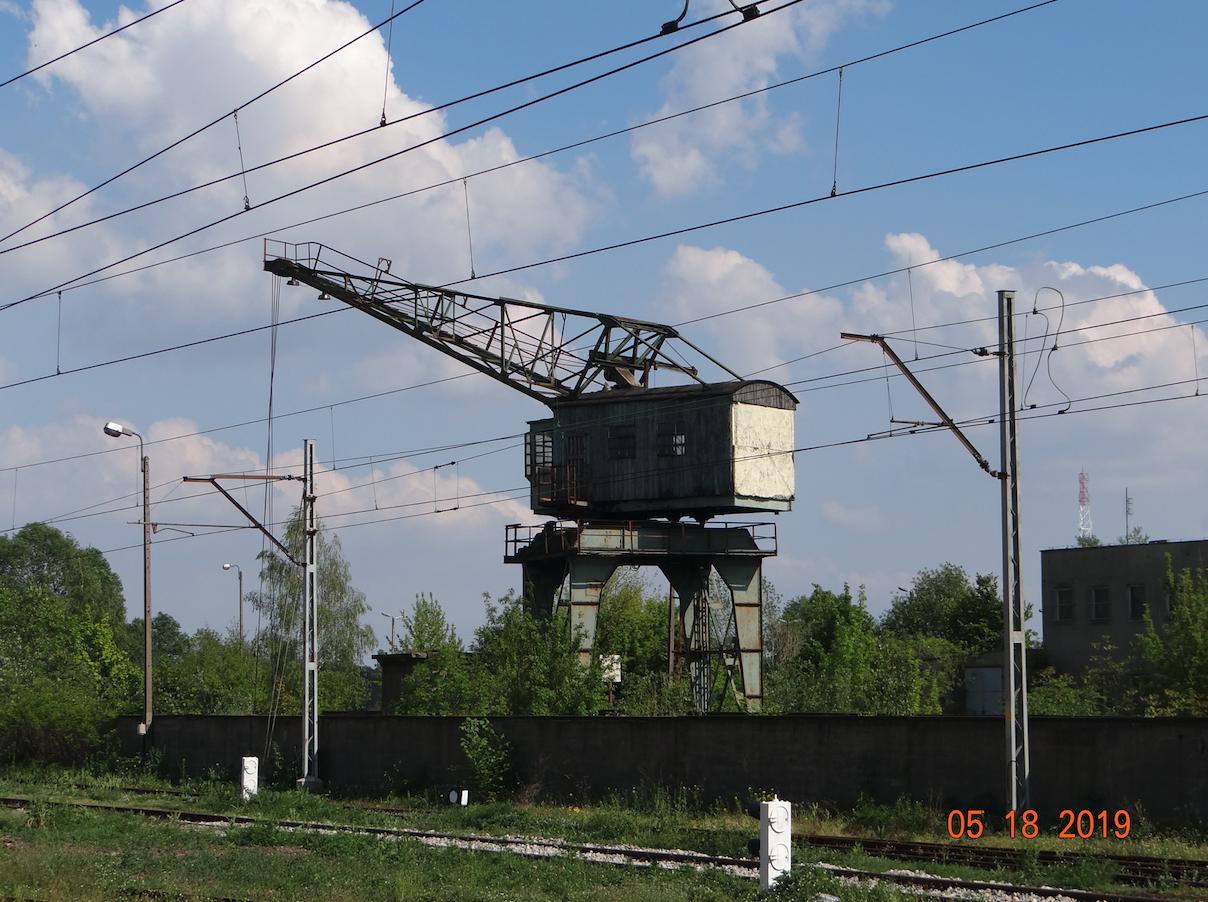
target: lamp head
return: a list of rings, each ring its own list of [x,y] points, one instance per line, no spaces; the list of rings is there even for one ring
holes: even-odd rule
[[[125,427],[118,423],[110,421],[106,423],[103,428],[103,432],[110,437],[119,437],[125,435],[130,435],[134,434]]]
[[[223,570],[228,571],[233,567],[230,563],[225,563],[221,566]]]

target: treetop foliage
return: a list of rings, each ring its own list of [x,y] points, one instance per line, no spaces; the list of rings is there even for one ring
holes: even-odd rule
[[[96,623],[107,617],[112,625],[119,627],[125,625],[126,613],[121,581],[97,548],[81,548],[72,536],[44,523],[31,523],[24,526],[11,537],[0,535],[0,584],[12,589],[36,584],[58,598],[71,616],[82,617],[87,610]]]
[[[979,575],[972,582],[963,568],[946,562],[937,569],[920,571],[913,581],[912,589],[904,596],[895,596],[891,607],[882,620],[882,628],[888,633],[902,639],[914,636],[936,636],[964,649],[970,655],[999,648],[1002,644],[1003,613],[996,575]]]

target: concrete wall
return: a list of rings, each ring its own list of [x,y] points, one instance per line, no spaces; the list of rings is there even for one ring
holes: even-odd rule
[[[864,717],[836,715],[761,717],[721,716],[676,718],[491,718],[496,728],[514,744],[523,782],[540,784],[546,794],[561,798],[631,791],[655,784],[696,787],[705,799],[745,797],[750,788],[776,791],[785,799],[851,808],[862,794],[889,805],[902,795],[942,807],[1002,809],[1005,783],[1005,733],[1002,719],[986,717]],[[1034,717],[1031,721],[1033,804],[1044,824],[1053,824],[1062,808],[1142,808],[1148,817],[1161,824],[1208,822],[1208,718],[1092,718]],[[319,720],[319,775],[333,788],[450,784],[452,768],[464,767],[459,730],[462,718],[331,715]],[[211,767],[234,775],[241,756],[264,754],[267,717],[156,717],[152,740],[166,765],[200,775]],[[289,767],[299,760],[300,719],[277,719],[274,737]],[[118,727],[127,754],[141,750],[136,718],[123,718]]]
[[[1170,621],[1166,583],[1168,554],[1176,574],[1183,570],[1208,567],[1208,540],[1179,542],[1152,542],[1140,545],[1108,545],[1086,548],[1076,547],[1041,551],[1043,641],[1049,660],[1058,671],[1078,675],[1099,651],[1093,645],[1107,640],[1115,647],[1114,656],[1118,659],[1129,653],[1134,639],[1144,631],[1143,619],[1130,616],[1129,586],[1140,586],[1156,627],[1161,631]],[[1063,588],[1073,592],[1073,618],[1065,621],[1058,619],[1057,592]],[[1095,587],[1106,588],[1109,607],[1108,616],[1096,618],[1090,595]]]

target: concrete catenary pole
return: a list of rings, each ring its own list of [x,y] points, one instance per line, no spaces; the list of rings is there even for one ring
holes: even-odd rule
[[[144,455],[141,460],[141,466],[143,478],[143,544],[144,572],[144,676],[144,717],[143,726],[144,734],[149,734],[152,722],[152,695],[153,697],[151,587],[151,524],[149,512],[149,457]]]
[[[1004,713],[1006,721],[1007,759],[1007,803],[1009,812],[1030,808],[1030,766],[1026,680],[1026,643],[1022,581],[1022,557],[1020,533],[1020,504],[1017,399],[1018,384],[1015,363],[1014,334],[1014,291],[999,291],[999,345],[1001,401],[1000,412],[1004,623]]]

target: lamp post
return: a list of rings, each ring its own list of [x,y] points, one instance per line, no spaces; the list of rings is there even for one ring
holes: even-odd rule
[[[237,570],[238,575],[239,597],[239,625],[240,645],[242,650],[244,640],[243,592],[242,571],[238,564],[224,563],[222,567],[224,571],[228,571],[233,568]]]
[[[392,654],[395,653],[395,629],[396,615],[382,612],[382,616],[387,617],[391,620],[391,632],[390,649]]]
[[[142,492],[143,514],[144,606],[144,720],[139,726],[139,734],[145,735],[149,734],[152,721],[152,643],[150,559],[151,527],[149,515],[149,458],[145,455],[142,435],[113,421],[104,424],[103,431],[109,437],[133,436],[138,438],[143,483]]]

